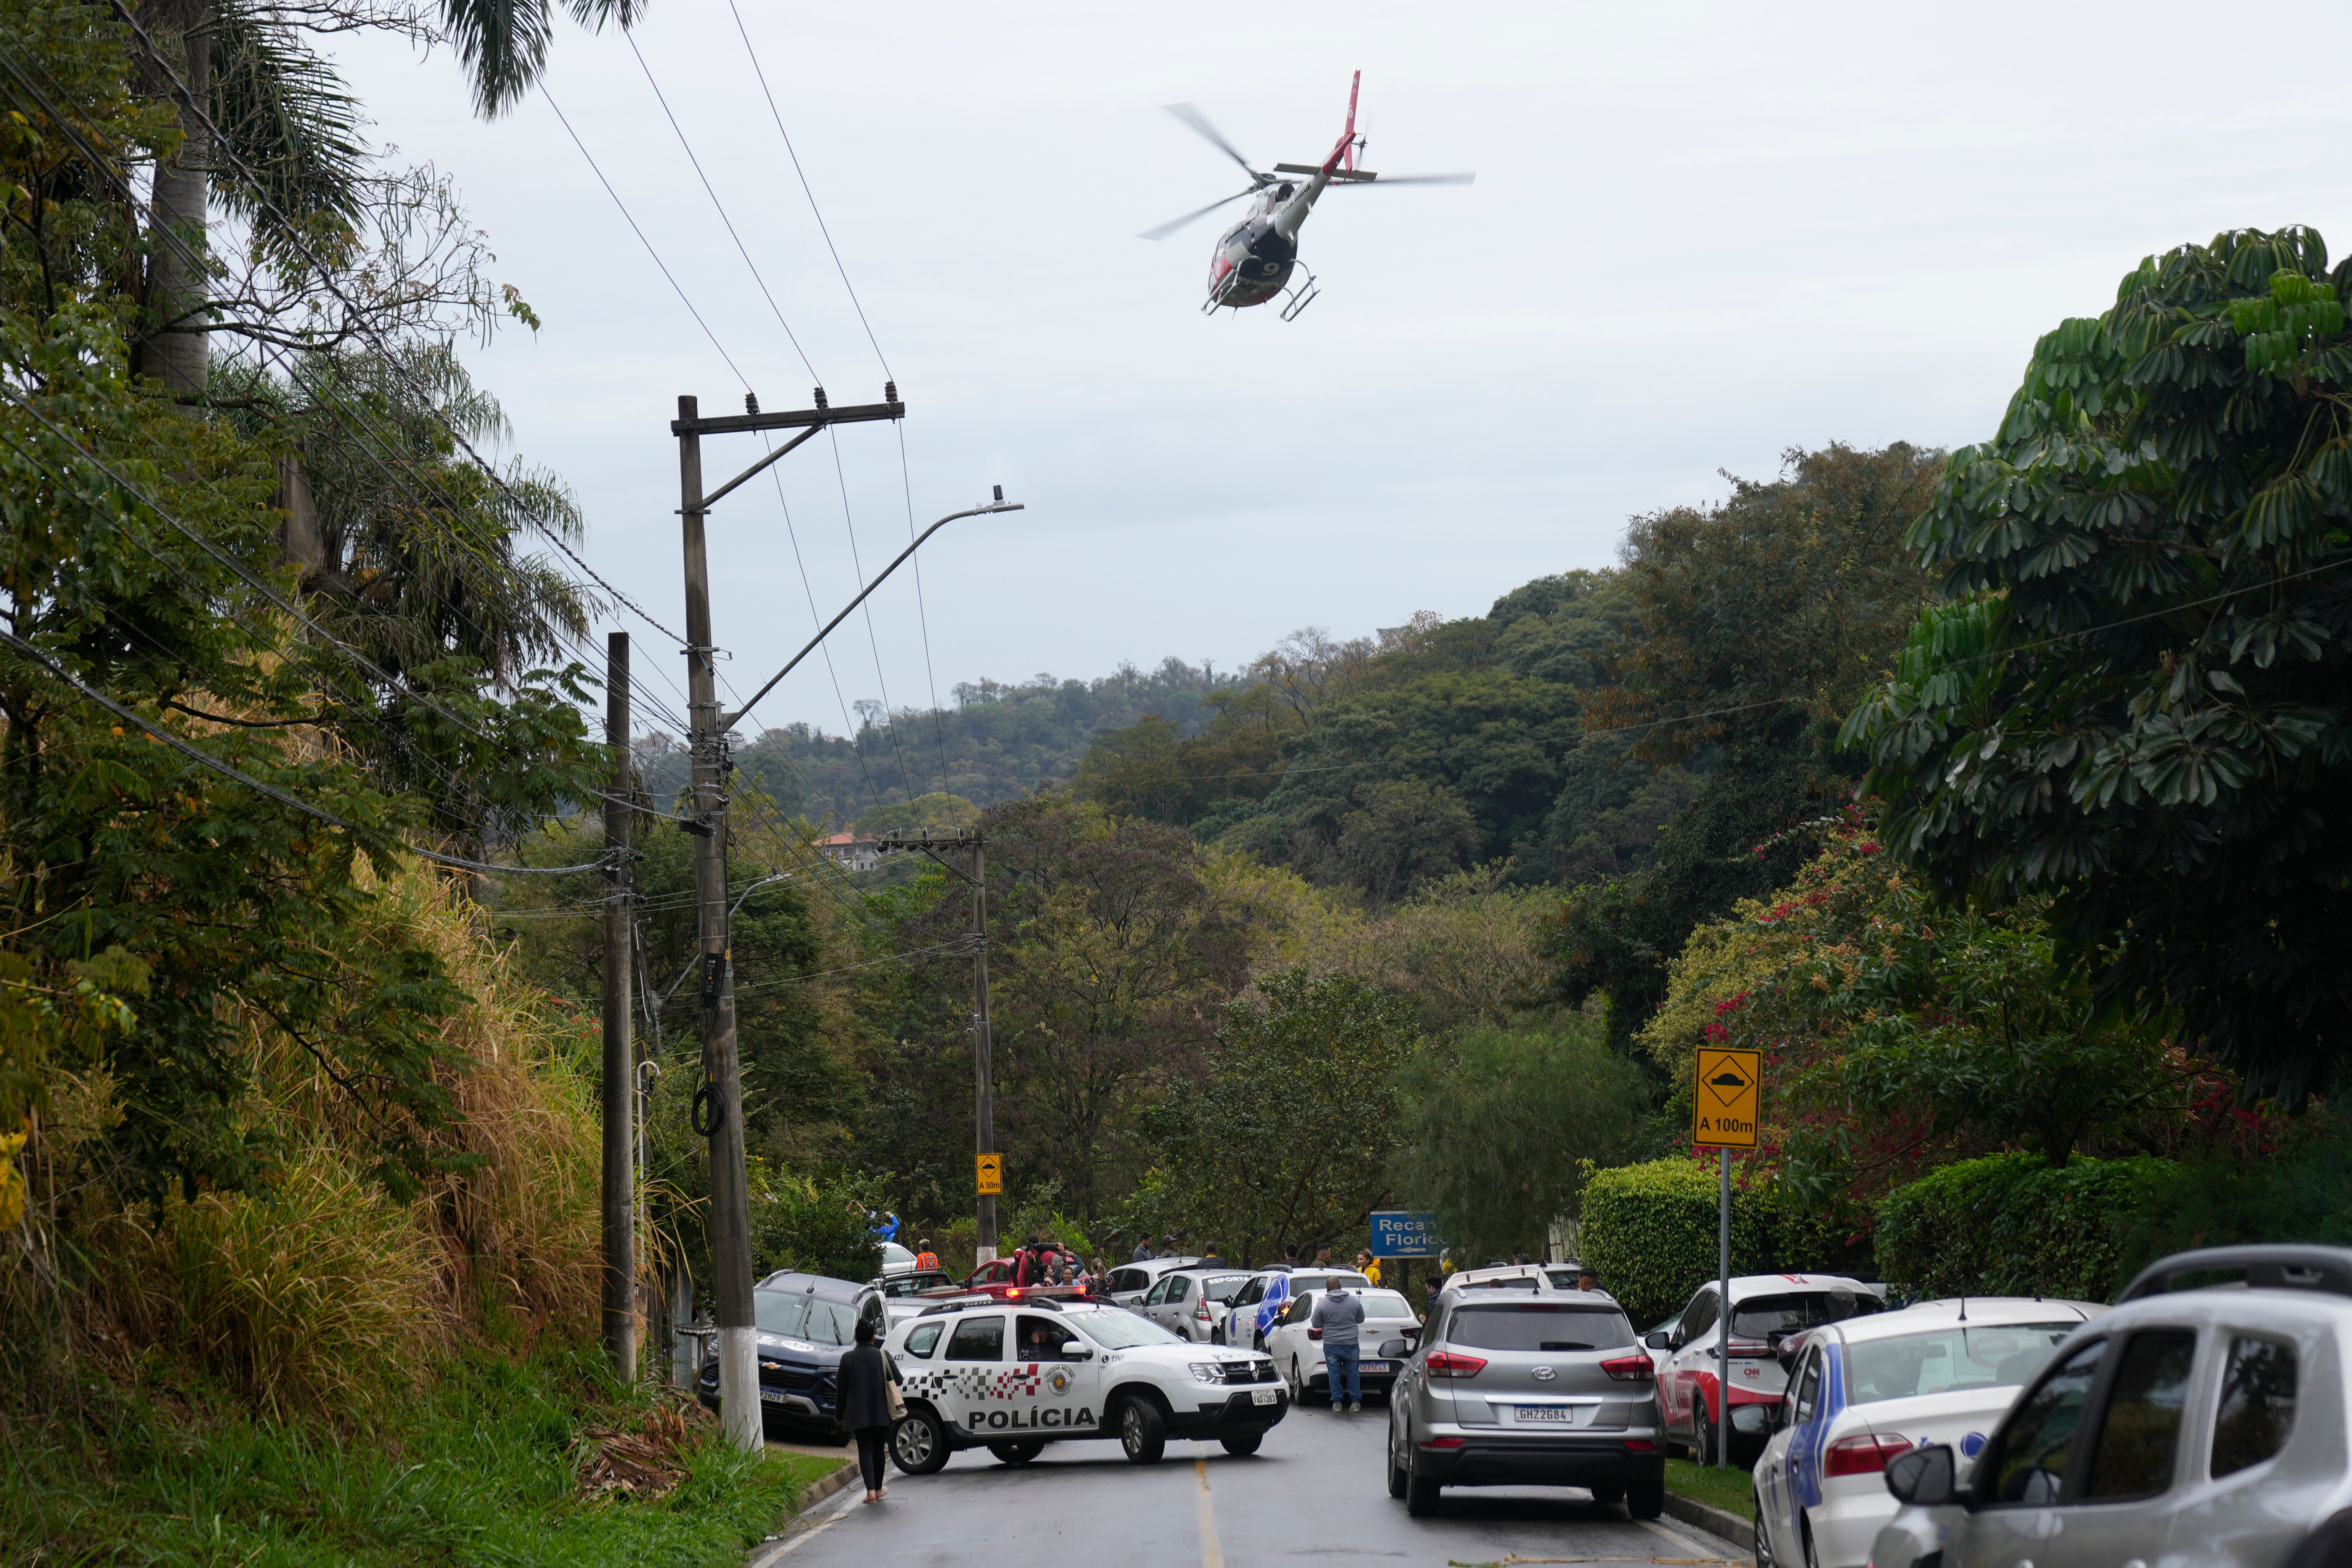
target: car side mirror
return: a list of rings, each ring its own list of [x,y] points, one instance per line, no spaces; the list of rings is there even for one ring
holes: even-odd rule
[[[1405,1341],[1400,1338],[1384,1341],[1379,1348],[1379,1354],[1383,1358],[1401,1358],[1409,1353]]]
[[[1778,1424],[1773,1415],[1763,1405],[1734,1405],[1729,1413],[1729,1425],[1735,1433],[1748,1436],[1761,1436],[1771,1431]]]
[[[1958,1491],[1953,1450],[1947,1445],[1937,1444],[1911,1450],[1886,1465],[1884,1480],[1889,1492],[1903,1503],[1922,1506],[1940,1506],[1956,1501]]]
[[[1657,1330],[1645,1335],[1643,1342],[1647,1348],[1667,1350],[1675,1348],[1672,1333],[1664,1330]]]

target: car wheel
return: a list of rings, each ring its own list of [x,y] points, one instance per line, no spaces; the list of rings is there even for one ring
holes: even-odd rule
[[[1664,1512],[1665,1490],[1664,1481],[1631,1483],[1627,1489],[1626,1506],[1630,1518],[1638,1521],[1655,1521]]]
[[[1431,1516],[1437,1510],[1442,1489],[1437,1480],[1421,1474],[1418,1450],[1408,1446],[1406,1489],[1404,1495],[1407,1515],[1417,1518]]]
[[[1225,1343],[1223,1328],[1219,1327],[1212,1330],[1210,1342],[1213,1345],[1222,1346]]]
[[[1717,1458],[1716,1429],[1704,1405],[1695,1406],[1693,1416],[1693,1433],[1694,1457],[1696,1463],[1704,1467],[1712,1467]]]
[[[909,1475],[927,1475],[936,1472],[946,1465],[950,1453],[946,1430],[934,1412],[920,1407],[912,1409],[893,1426],[888,1446],[893,1458],[901,1470]]]
[[[1805,1568],[1820,1568],[1817,1552],[1809,1524],[1801,1510],[1798,1515],[1800,1538]]]
[[[988,1445],[989,1452],[1002,1462],[1011,1465],[1022,1465],[1031,1462],[1042,1453],[1045,1444],[1039,1440],[1016,1441],[992,1443]]]
[[[1755,1568],[1779,1568],[1777,1554],[1773,1551],[1769,1533],[1767,1520],[1759,1488],[1751,1486],[1751,1512],[1753,1520],[1753,1552]]]
[[[1120,1435],[1123,1450],[1129,1462],[1140,1465],[1157,1464],[1162,1457],[1166,1440],[1166,1421],[1156,1404],[1148,1396],[1139,1394],[1129,1398],[1123,1403],[1120,1417]]]
[[[1307,1387],[1302,1375],[1298,1359],[1295,1355],[1291,1362],[1288,1375],[1288,1381],[1293,1405],[1304,1405],[1307,1395]]]
[[[1410,1478],[1407,1455],[1410,1449],[1401,1445],[1398,1423],[1391,1421],[1387,1463],[1387,1483],[1389,1496],[1393,1499],[1406,1498]]]
[[[1263,1439],[1263,1433],[1222,1438],[1221,1444],[1227,1453],[1238,1457],[1248,1457],[1257,1453]]]

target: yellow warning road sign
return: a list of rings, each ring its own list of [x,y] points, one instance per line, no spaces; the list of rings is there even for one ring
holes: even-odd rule
[[[977,1193],[982,1195],[1001,1194],[1003,1191],[1003,1176],[1002,1155],[997,1153],[981,1153],[976,1156],[976,1169]]]
[[[1703,1145],[1751,1148],[1757,1146],[1760,1100],[1760,1051],[1705,1047],[1698,1051],[1695,1074],[1693,1142]]]

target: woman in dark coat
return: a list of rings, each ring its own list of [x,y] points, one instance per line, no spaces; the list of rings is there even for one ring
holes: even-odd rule
[[[866,1488],[866,1503],[880,1502],[887,1490],[883,1487],[885,1453],[891,1425],[888,1394],[890,1375],[887,1361],[875,1342],[875,1326],[863,1319],[856,1325],[854,1347],[841,1359],[836,1374],[836,1409],[843,1423],[856,1437],[862,1471]]]

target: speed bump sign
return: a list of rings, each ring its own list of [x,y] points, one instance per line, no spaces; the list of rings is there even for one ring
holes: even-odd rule
[[[1706,1047],[1698,1051],[1695,1072],[1693,1142],[1701,1145],[1751,1148],[1757,1146],[1760,1096],[1760,1051]]]
[[[1003,1173],[1001,1153],[979,1153],[976,1157],[976,1191],[981,1195],[1001,1194],[1003,1191]]]

